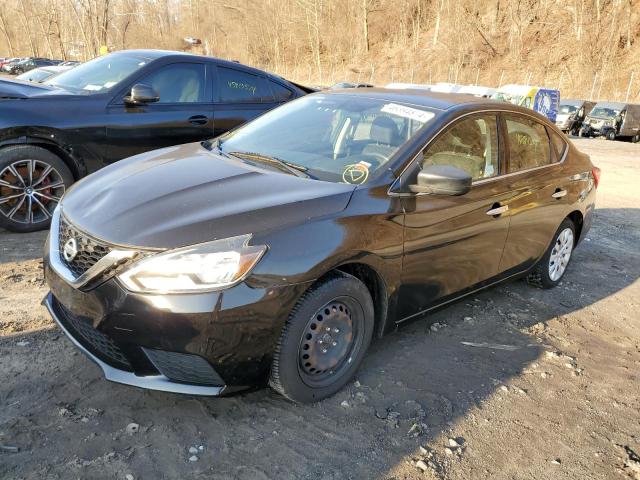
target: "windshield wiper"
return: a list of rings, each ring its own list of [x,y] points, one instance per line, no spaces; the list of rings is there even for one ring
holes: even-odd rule
[[[262,154],[261,153],[253,152],[233,151],[228,154],[234,156],[251,160],[255,160],[275,166],[281,170],[297,176],[308,178],[314,178],[309,174],[307,173],[308,169],[307,167],[283,160],[276,157]]]

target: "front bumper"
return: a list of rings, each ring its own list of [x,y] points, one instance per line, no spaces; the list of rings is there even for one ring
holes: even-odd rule
[[[101,368],[107,380],[143,388],[194,395],[218,395],[257,386],[266,385],[276,344],[288,315],[308,284],[273,286],[239,284],[224,291],[178,295],[146,295],[129,292],[113,278],[87,291],[73,287],[50,266],[49,255],[45,253],[45,276],[50,290],[43,302],[55,321],[76,346]]]
[[[45,297],[42,302],[60,328],[78,349],[80,349],[86,356],[100,367],[106,379],[110,381],[127,385],[148,389],[168,392],[194,395],[215,396],[222,394],[226,387],[224,386],[208,386],[177,383],[172,381],[163,374],[139,376],[132,372],[117,368],[108,364],[99,358],[90,351],[85,346],[71,331],[61,319],[54,309],[54,299],[52,293],[49,292]]]

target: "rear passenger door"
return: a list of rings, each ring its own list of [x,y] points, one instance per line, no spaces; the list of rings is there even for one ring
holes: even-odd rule
[[[514,113],[502,114],[503,130],[506,134],[508,187],[512,197],[509,205],[510,223],[509,233],[500,265],[500,270],[515,273],[531,266],[543,255],[562,219],[567,213],[571,180],[562,169],[560,163],[564,156],[568,147],[565,140],[554,131],[532,117]]]
[[[239,68],[218,65],[216,69],[216,77],[214,85],[214,97],[215,101],[214,116],[214,135],[217,136],[230,130],[291,99],[294,94],[290,89],[262,75]]]

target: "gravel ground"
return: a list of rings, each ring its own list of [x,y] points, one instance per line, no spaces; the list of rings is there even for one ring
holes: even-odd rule
[[[135,478],[174,478],[445,479],[566,479],[640,479],[640,315],[638,311],[640,300],[640,144],[576,139],[576,143],[603,171],[594,226],[577,252],[561,286],[552,291],[536,290],[517,280],[460,301],[410,325],[374,344],[354,383],[326,402],[305,406],[291,404],[268,389],[228,398],[196,398],[140,390],[105,382],[98,368],[83,356],[53,326],[39,302],[46,292],[39,258],[45,234],[14,235],[0,230],[0,479]]]

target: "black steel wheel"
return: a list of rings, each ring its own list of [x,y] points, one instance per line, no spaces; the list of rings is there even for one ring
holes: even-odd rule
[[[40,230],[48,227],[53,211],[67,188],[74,181],[69,169],[60,158],[43,148],[26,145],[17,145],[0,150],[0,225],[12,231],[19,232],[28,232]]]
[[[328,278],[310,288],[297,303],[284,327],[274,355],[269,384],[277,391],[291,400],[304,403],[318,401],[334,394],[350,380],[361,363],[372,337],[374,322],[374,312],[372,299],[365,285],[355,277],[337,271]]]

